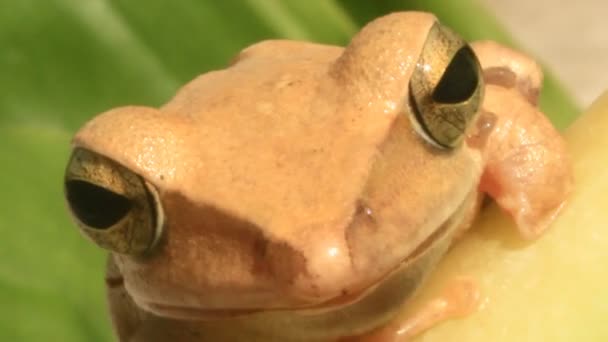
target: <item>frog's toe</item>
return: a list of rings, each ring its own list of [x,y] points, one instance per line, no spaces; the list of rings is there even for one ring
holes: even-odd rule
[[[412,314],[408,313],[399,316],[386,326],[367,334],[340,341],[341,342],[351,341],[366,342],[403,342],[408,341],[442,322],[447,320],[466,316],[476,311],[480,302],[480,292],[475,281],[469,278],[463,277],[454,279],[447,285],[441,293],[424,304]]]

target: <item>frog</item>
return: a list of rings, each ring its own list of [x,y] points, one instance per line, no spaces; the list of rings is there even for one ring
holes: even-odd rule
[[[408,316],[402,314],[436,265],[468,230],[487,200],[492,200],[514,221],[523,241],[539,238],[565,204],[573,186],[571,166],[564,139],[537,106],[543,77],[540,66],[529,56],[492,41],[467,42],[429,12],[396,12],[373,20],[356,33],[346,47],[287,40],[266,40],[245,48],[222,70],[207,72],[182,87],[172,99],[159,108],[131,105],[112,109],[92,118],[75,134],[64,180],[66,204],[80,232],[108,253],[105,281],[109,310],[116,336],[121,341],[407,341],[446,320],[474,313],[479,296],[474,279],[454,282],[432,302]]]

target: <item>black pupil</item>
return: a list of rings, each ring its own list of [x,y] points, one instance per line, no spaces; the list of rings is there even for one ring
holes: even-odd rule
[[[74,213],[80,221],[90,227],[98,229],[105,229],[111,226],[120,220],[128,213],[132,206],[131,201],[127,198],[104,188],[85,181],[77,180],[71,180],[66,182],[66,193],[68,202]]]
[[[441,78],[432,95],[434,102],[450,104],[463,102],[472,96],[478,84],[478,73],[476,57],[469,46],[464,46],[455,54]]]

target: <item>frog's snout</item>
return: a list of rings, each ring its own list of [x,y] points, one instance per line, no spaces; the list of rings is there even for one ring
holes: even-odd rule
[[[122,254],[141,255],[151,250],[161,234],[164,219],[162,207],[156,189],[141,177],[118,163],[95,152],[82,148],[76,148],[73,152],[67,167],[65,177],[65,195],[71,214],[83,233],[100,247]]]

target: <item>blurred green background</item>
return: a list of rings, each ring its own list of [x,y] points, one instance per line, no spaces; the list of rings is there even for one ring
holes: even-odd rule
[[[0,341],[107,341],[112,339],[103,296],[103,253],[82,238],[67,216],[62,195],[62,174],[69,152],[70,137],[87,119],[109,108],[130,104],[157,106],[169,99],[179,86],[201,73],[221,67],[240,50],[251,43],[268,38],[287,38],[343,45],[366,22],[387,12],[414,9],[435,12],[443,22],[451,26],[468,39],[493,39],[508,44],[512,42],[490,13],[473,1],[403,1],[391,0],[357,1],[338,0],[290,1],[266,0],[220,1],[184,0],[180,1],[140,0],[0,0],[0,163],[1,167],[0,190]],[[577,110],[570,98],[549,74],[542,97],[542,107],[559,127],[563,128],[574,119]]]

